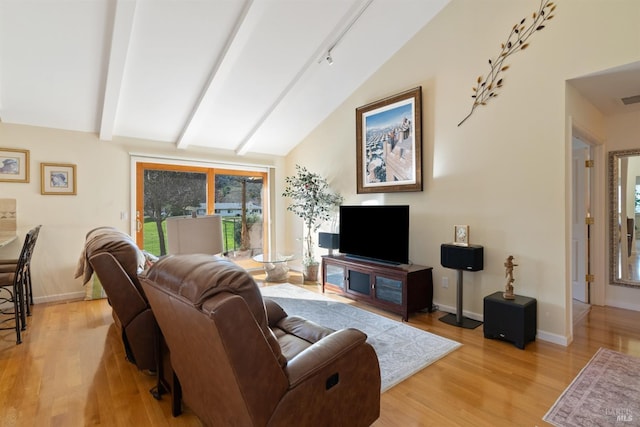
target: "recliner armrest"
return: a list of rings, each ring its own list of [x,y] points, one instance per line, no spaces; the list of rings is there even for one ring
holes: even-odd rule
[[[272,328],[278,324],[281,320],[287,316],[287,314],[281,306],[274,301],[267,297],[263,298],[263,299],[267,317],[268,326]]]
[[[294,387],[343,356],[348,353],[353,349],[365,343],[367,335],[357,329],[349,328],[337,331],[312,345],[288,361],[285,369],[289,378],[290,388]]]
[[[148,309],[149,307],[143,293],[141,292],[116,258],[110,252],[102,252],[89,258],[89,261],[92,265],[109,299],[110,303],[122,324],[122,326],[126,328],[134,318]]]

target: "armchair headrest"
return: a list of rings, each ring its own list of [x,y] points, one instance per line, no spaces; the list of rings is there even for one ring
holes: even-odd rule
[[[168,292],[176,295],[200,310],[204,301],[213,296],[223,292],[235,294],[244,299],[257,322],[263,329],[267,328],[266,314],[262,295],[257,284],[251,275],[241,267],[230,261],[220,257],[203,254],[192,254],[188,255],[172,255],[162,258],[157,262],[145,273],[144,277],[162,287]]]
[[[203,304],[214,296],[224,293],[234,294],[242,298],[269,345],[280,366],[285,366],[287,361],[282,352],[277,339],[269,327],[264,302],[259,287],[251,275],[241,267],[230,261],[221,257],[203,254],[186,254],[182,255],[172,255],[161,258],[140,276],[141,281],[144,285],[159,289],[200,311],[207,312]]]
[[[130,277],[135,277],[144,270],[145,260],[144,255],[131,237],[127,234],[111,227],[100,227],[87,233],[85,244],[84,254],[88,260],[99,253],[108,252],[118,261]]]

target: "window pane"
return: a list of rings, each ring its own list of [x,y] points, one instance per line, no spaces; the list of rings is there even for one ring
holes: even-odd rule
[[[215,212],[223,217],[224,242],[225,252],[229,252],[237,258],[251,257],[263,252],[263,177],[248,174],[226,173],[216,172],[215,177]]]
[[[199,216],[206,215],[207,175],[203,173],[150,169],[144,169],[144,203],[143,210],[144,214],[143,247],[146,251],[158,256],[166,254],[166,232],[165,219],[169,216],[181,216],[190,215],[195,212]]]

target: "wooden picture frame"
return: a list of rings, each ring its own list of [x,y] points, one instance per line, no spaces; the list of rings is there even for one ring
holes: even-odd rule
[[[417,87],[393,96],[356,108],[356,147],[357,169],[357,193],[377,193],[422,191],[422,135],[421,120],[422,116],[421,95],[421,87]]]
[[[3,182],[28,183],[30,178],[29,177],[29,150],[25,150],[8,148],[0,148],[0,181]]]
[[[460,246],[469,246],[469,225],[454,225],[454,240],[453,244]]]
[[[76,195],[77,178],[76,173],[76,164],[52,163],[41,163],[41,194],[46,195]]]

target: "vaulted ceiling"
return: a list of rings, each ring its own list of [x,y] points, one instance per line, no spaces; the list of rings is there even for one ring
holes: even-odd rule
[[[208,147],[244,153],[285,155],[293,148],[447,4],[450,0],[0,0],[0,118],[3,122],[97,133],[105,142],[121,136],[175,143],[179,148]]]
[[[636,112],[640,112],[640,61],[622,65],[569,80],[569,84],[573,85],[580,92],[602,113],[606,116]]]

